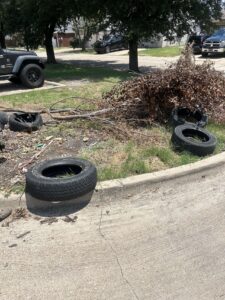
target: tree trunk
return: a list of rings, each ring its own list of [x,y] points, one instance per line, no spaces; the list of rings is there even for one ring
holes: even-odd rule
[[[136,72],[139,72],[138,63],[138,39],[137,37],[133,37],[133,38],[129,40],[129,69]]]
[[[51,64],[55,64],[58,62],[56,62],[54,50],[52,40],[55,27],[55,24],[51,24],[47,30],[46,29],[45,36],[45,44],[47,56],[47,63]]]
[[[84,52],[86,51],[86,40],[84,37],[82,41],[81,40],[82,52]]]
[[[0,47],[4,49],[6,48],[5,36],[4,31],[4,27],[2,21],[0,24]]]

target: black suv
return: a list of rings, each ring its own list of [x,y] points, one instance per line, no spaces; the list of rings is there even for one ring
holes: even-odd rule
[[[102,40],[99,40],[95,42],[93,46],[95,51],[99,54],[102,53],[108,53],[112,51],[126,49],[128,48],[127,44],[125,40],[122,36],[118,35],[107,35],[109,36],[104,36]]]
[[[25,86],[29,88],[36,88],[41,87],[44,83],[44,72],[43,74],[44,65],[43,61],[37,56],[35,52],[29,51],[9,50],[0,48],[0,80],[8,80],[14,83],[21,83]]]
[[[192,45],[192,49],[194,54],[200,54],[202,53],[202,49],[204,41],[210,36],[208,35],[192,35],[190,36],[189,36],[187,44],[190,45]]]

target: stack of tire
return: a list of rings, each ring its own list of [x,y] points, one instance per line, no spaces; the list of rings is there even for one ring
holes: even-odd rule
[[[203,128],[208,124],[208,116],[199,109],[192,111],[188,108],[184,107],[179,107],[172,110],[171,116],[171,123],[173,127],[173,133],[171,139],[175,149],[181,151],[187,151],[195,155],[200,156],[205,156],[209,155],[213,153],[216,147],[217,141],[216,137]]]

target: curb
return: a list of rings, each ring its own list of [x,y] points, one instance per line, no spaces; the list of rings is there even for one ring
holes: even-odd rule
[[[207,171],[213,168],[221,166],[225,163],[225,152],[218,154],[213,156],[194,163],[173,168],[161,171],[134,176],[129,177],[122,179],[118,179],[101,182],[97,184],[95,191],[92,198],[92,201],[97,202],[104,202],[108,200],[116,199],[126,197],[128,193],[143,191],[148,189],[152,185],[160,182],[164,182],[172,180],[186,176],[191,175],[205,171]],[[25,195],[21,195],[11,194],[7,199],[2,193],[0,196],[0,208],[8,207],[15,208],[20,206],[25,207],[26,203]]]
[[[47,84],[47,86],[44,86],[37,89],[35,89],[35,91],[39,91],[46,90],[54,89],[62,87],[64,87],[67,85],[60,83],[54,82],[46,80],[45,79],[45,84]],[[29,93],[34,91],[34,89],[21,89],[17,90],[5,92],[1,92],[0,94],[0,97],[4,96],[17,95],[15,94]]]

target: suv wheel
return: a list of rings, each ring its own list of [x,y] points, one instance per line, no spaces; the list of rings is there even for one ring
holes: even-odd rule
[[[110,47],[108,45],[105,49],[105,53],[110,53]]]
[[[20,84],[21,82],[20,78],[16,77],[13,77],[9,78],[9,81],[15,84]]]
[[[206,52],[202,52],[202,57],[208,57],[208,53]]]
[[[44,82],[44,76],[42,68],[39,65],[35,64],[27,64],[22,70],[20,74],[20,77],[22,84],[29,88],[37,88],[43,86]]]

